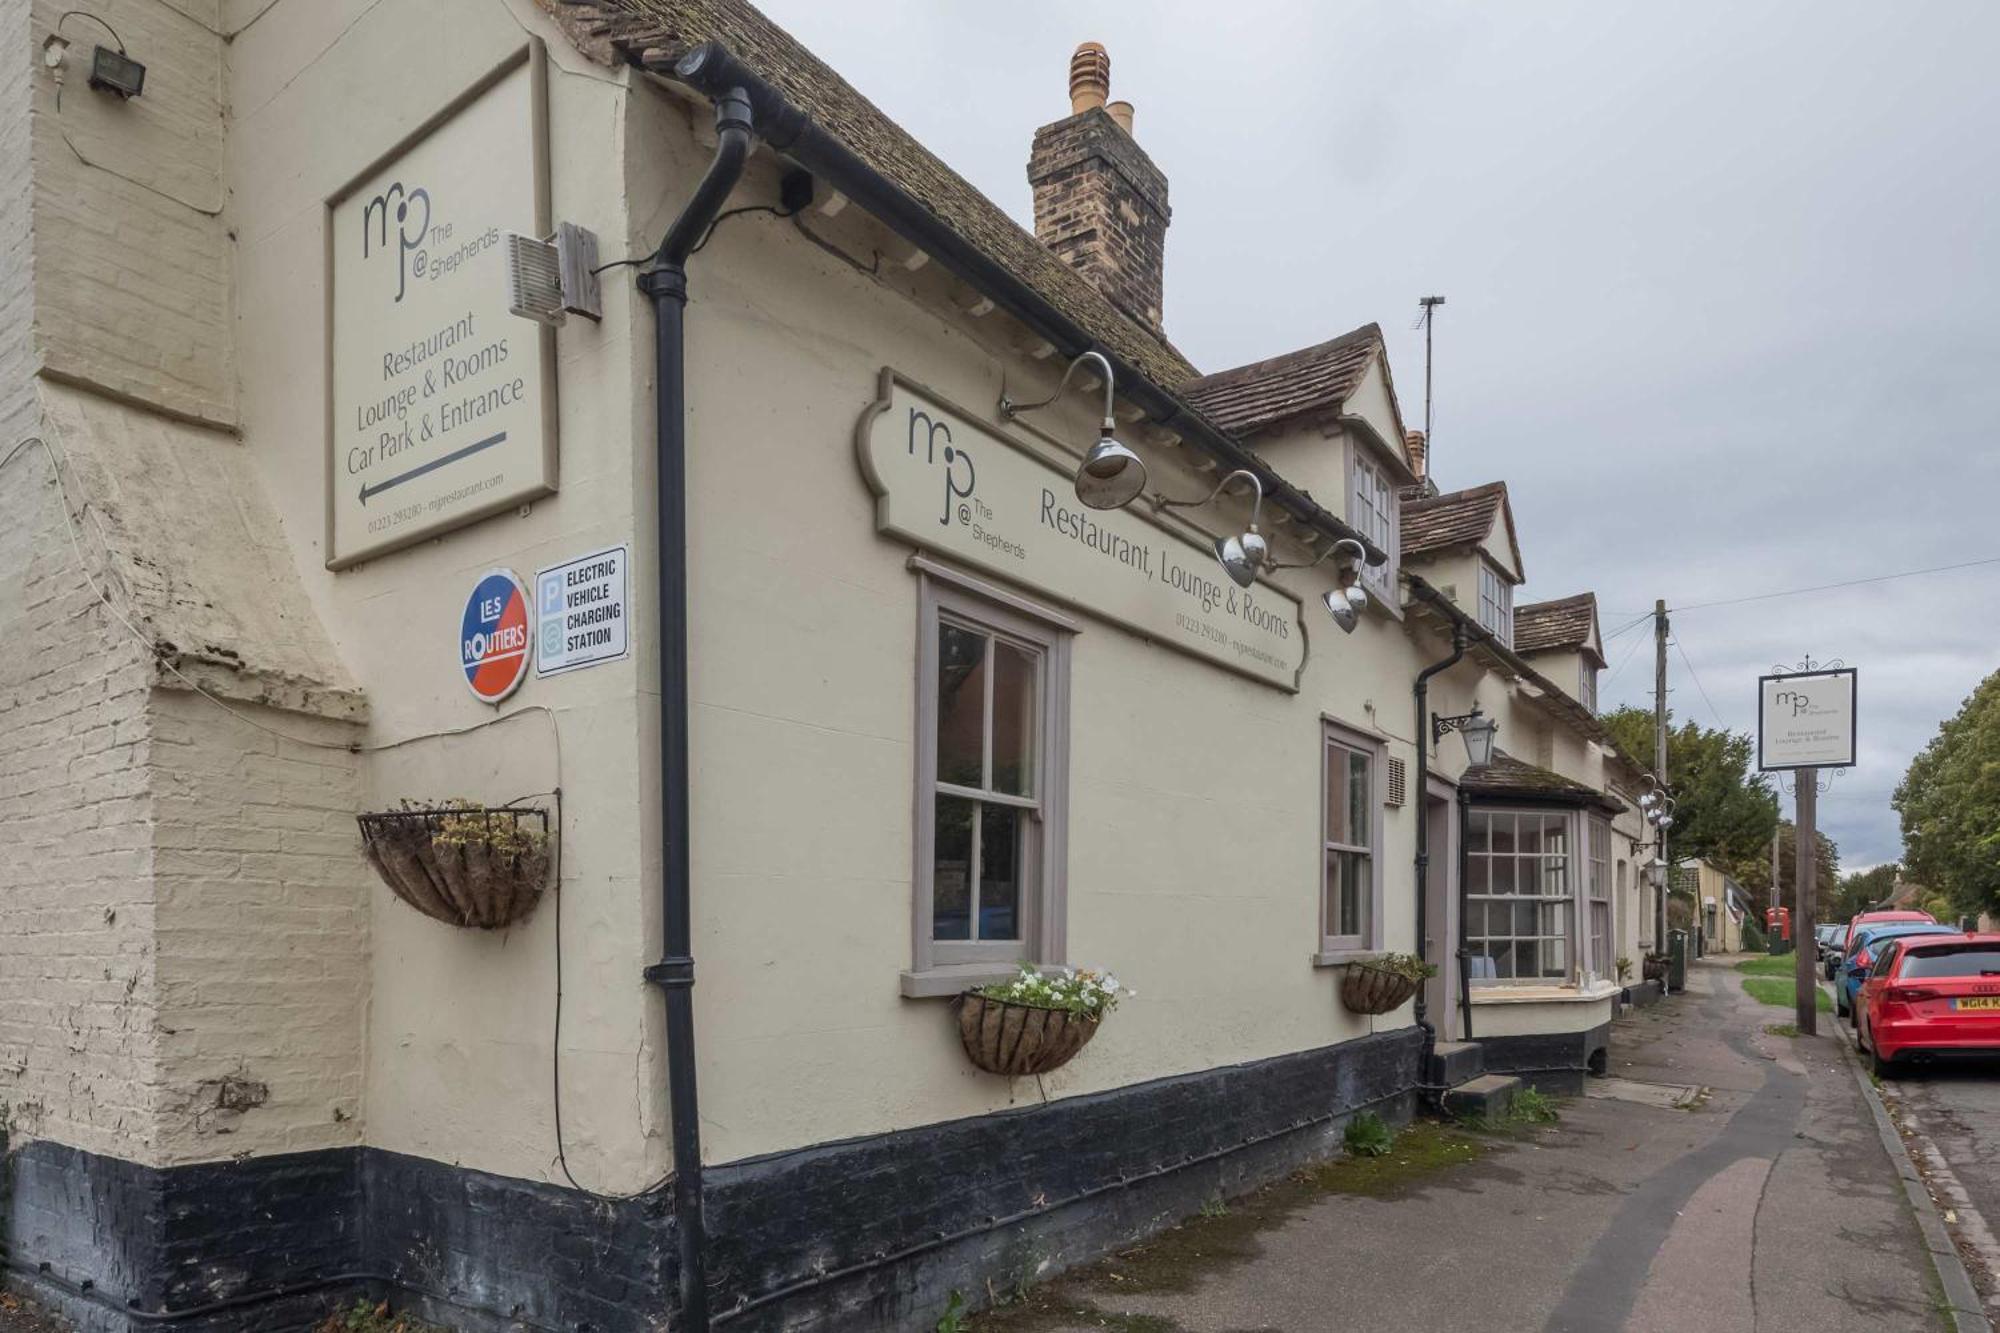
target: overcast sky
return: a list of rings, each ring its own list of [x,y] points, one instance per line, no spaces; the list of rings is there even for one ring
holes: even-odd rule
[[[1663,598],[1681,606],[1999,555],[2000,456],[1993,427],[2000,410],[2000,81],[2000,3],[1715,3],[1132,3],[763,0],[764,9],[1021,222],[1032,219],[1024,168],[1033,128],[1067,114],[1066,61],[1077,41],[1101,40],[1112,55],[1112,96],[1135,102],[1137,137],[1171,179],[1165,326],[1197,366],[1209,372],[1310,344],[1372,320],[1383,325],[1407,422],[1422,423],[1423,347],[1411,324],[1421,294],[1446,294],[1437,332],[1435,468],[1446,489],[1504,478],[1522,534],[1529,601],[1595,589],[1607,637]],[[1670,678],[1675,715],[1750,730],[1758,672],[1811,655],[1860,667],[1861,763],[1832,784],[1820,812],[1849,869],[1897,857],[1901,842],[1889,797],[1909,759],[2000,658],[2000,563],[1978,569],[1677,615]],[[1609,641],[1604,702],[1651,703],[1651,635],[1639,627]]]

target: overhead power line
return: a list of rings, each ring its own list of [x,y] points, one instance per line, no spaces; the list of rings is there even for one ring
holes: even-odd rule
[[[1966,561],[1812,586],[1767,592],[1748,596],[1673,607],[1674,611],[1682,613],[1865,585],[1906,578],[1961,570],[2000,563],[2000,555]]]

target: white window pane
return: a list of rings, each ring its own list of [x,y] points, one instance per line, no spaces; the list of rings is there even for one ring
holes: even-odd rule
[[[1037,712],[1038,690],[1037,683],[1039,654],[1002,640],[995,642],[993,658],[992,767],[992,790],[1020,796],[1034,796],[1036,738],[1039,727]]]
[[[977,804],[963,798],[938,796],[935,800],[934,849],[932,872],[932,938],[939,940],[966,940],[971,938],[973,825]]]
[[[941,781],[967,787],[982,787],[983,777],[986,635],[949,622],[939,622],[936,728],[937,777]]]
[[[985,805],[981,809],[978,939],[985,940],[1016,940],[1021,938],[1021,877],[1024,860],[1023,841],[1028,820],[1026,813],[1015,806]]]

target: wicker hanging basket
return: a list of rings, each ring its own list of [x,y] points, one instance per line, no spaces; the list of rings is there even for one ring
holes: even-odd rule
[[[958,1025],[965,1051],[974,1064],[982,1070],[1011,1077],[1048,1073],[1068,1063],[1096,1034],[1102,1018],[994,999],[968,991],[958,1001]]]
[[[1387,1014],[1413,998],[1419,984],[1416,979],[1374,965],[1366,961],[1354,961],[1346,965],[1340,991],[1342,1002],[1347,1009],[1358,1014],[1374,1015]]]
[[[550,853],[547,811],[530,808],[495,808],[455,805],[368,813],[358,816],[366,858],[396,896],[422,913],[450,925],[491,930],[504,928],[523,920],[538,903],[548,877]]]

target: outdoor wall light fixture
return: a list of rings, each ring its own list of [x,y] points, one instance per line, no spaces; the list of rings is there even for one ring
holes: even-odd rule
[[[1499,723],[1483,714],[1476,702],[1471,711],[1464,715],[1444,716],[1432,715],[1432,740],[1434,744],[1451,731],[1459,731],[1465,744],[1469,767],[1483,767],[1491,762]]]
[[[1660,783],[1656,777],[1649,774],[1645,776],[1649,788],[1636,800],[1639,810],[1653,827],[1663,830],[1673,825],[1673,811],[1678,803],[1669,789]]]
[[[1049,405],[1062,396],[1079,366],[1091,361],[1099,370],[1103,384],[1103,417],[1099,439],[1087,453],[1074,480],[1076,499],[1088,508],[1103,510],[1121,508],[1143,492],[1148,472],[1137,454],[1114,438],[1114,375],[1107,357],[1091,350],[1078,356],[1070,363],[1051,397],[1031,404],[1016,404],[1003,395],[998,408],[1007,420]]]
[[[1247,530],[1241,534],[1214,538],[1210,546],[1226,574],[1238,587],[1247,589],[1253,585],[1260,570],[1268,566],[1268,545],[1258,530],[1263,494],[1261,481],[1251,471],[1240,469],[1227,473],[1207,496],[1197,501],[1156,500],[1156,508],[1201,507],[1213,502],[1237,479],[1249,481],[1254,493],[1253,507]]]
[[[1287,569],[1310,569],[1330,559],[1338,558],[1341,562],[1336,586],[1322,594],[1321,599],[1331,617],[1344,632],[1351,633],[1359,622],[1359,615],[1369,604],[1368,594],[1358,585],[1360,567],[1366,558],[1366,551],[1360,542],[1347,537],[1336,542],[1316,559],[1308,563],[1291,565],[1272,562],[1265,566],[1267,571]]]

